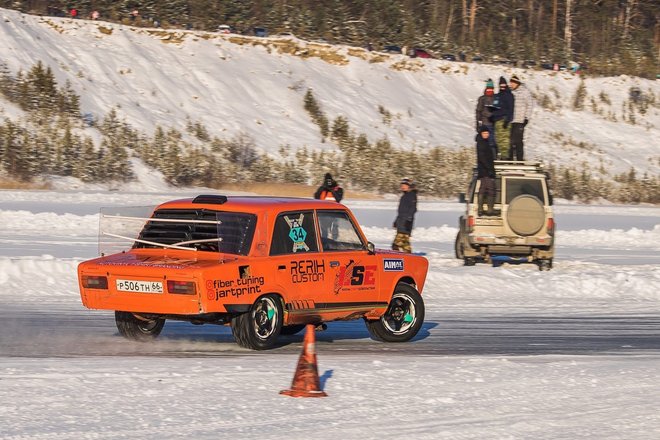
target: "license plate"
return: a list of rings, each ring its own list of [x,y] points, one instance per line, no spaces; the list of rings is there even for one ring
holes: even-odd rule
[[[148,281],[132,280],[128,280],[116,279],[116,289],[119,291],[129,292],[146,293],[163,293],[163,282]]]

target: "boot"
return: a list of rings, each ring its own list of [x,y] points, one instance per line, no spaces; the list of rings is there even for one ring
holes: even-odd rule
[[[484,195],[482,194],[478,194],[478,216],[482,216],[483,214],[483,209]]]
[[[489,193],[487,200],[487,208],[486,215],[490,216],[494,216],[495,214],[494,207],[495,199],[495,195],[490,195]]]

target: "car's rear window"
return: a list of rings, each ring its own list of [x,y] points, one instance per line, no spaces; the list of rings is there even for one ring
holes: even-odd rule
[[[152,218],[168,220],[164,221],[152,220],[146,223],[138,238],[147,242],[193,248],[202,251],[216,252],[241,255],[248,255],[254,234],[257,217],[253,214],[215,211],[203,209],[162,209],[154,212]],[[157,245],[141,242],[136,242],[134,248],[157,247]],[[171,220],[182,220],[182,222],[176,222]]]
[[[506,204],[510,204],[512,200],[521,195],[532,195],[538,198],[541,202],[546,203],[541,179],[536,179],[516,178],[510,177],[506,179]]]

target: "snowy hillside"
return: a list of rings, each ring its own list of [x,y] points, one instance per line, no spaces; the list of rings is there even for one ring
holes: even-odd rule
[[[113,107],[133,126],[150,134],[156,125],[184,128],[187,118],[204,124],[212,135],[225,139],[240,133],[250,134],[259,148],[276,156],[280,146],[335,149],[331,142],[322,142],[320,131],[303,108],[303,97],[309,87],[331,121],[343,114],[357,133],[366,133],[371,142],[386,137],[397,147],[405,149],[441,146],[455,148],[474,144],[474,109],[486,79],[518,74],[538,99],[534,115],[526,131],[528,159],[544,159],[559,164],[587,162],[615,172],[625,172],[630,166],[657,175],[660,171],[660,82],[628,77],[585,78],[587,94],[584,111],[574,112],[572,104],[581,79],[567,72],[530,71],[501,66],[417,59],[283,38],[264,39],[190,31],[135,28],[101,22],[25,15],[11,10],[0,10],[0,55],[12,72],[28,69],[39,60],[51,67],[59,83],[70,81],[74,90],[81,96],[81,111],[102,118]],[[630,89],[637,86],[649,105],[641,109],[630,101]],[[18,109],[0,98],[0,117],[21,115]]]

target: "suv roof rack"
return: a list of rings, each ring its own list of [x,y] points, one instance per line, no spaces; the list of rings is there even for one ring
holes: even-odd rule
[[[529,171],[544,172],[544,167],[542,162],[536,161],[516,161],[498,160],[494,161],[496,171],[497,170],[502,171],[508,170],[525,171]]]

